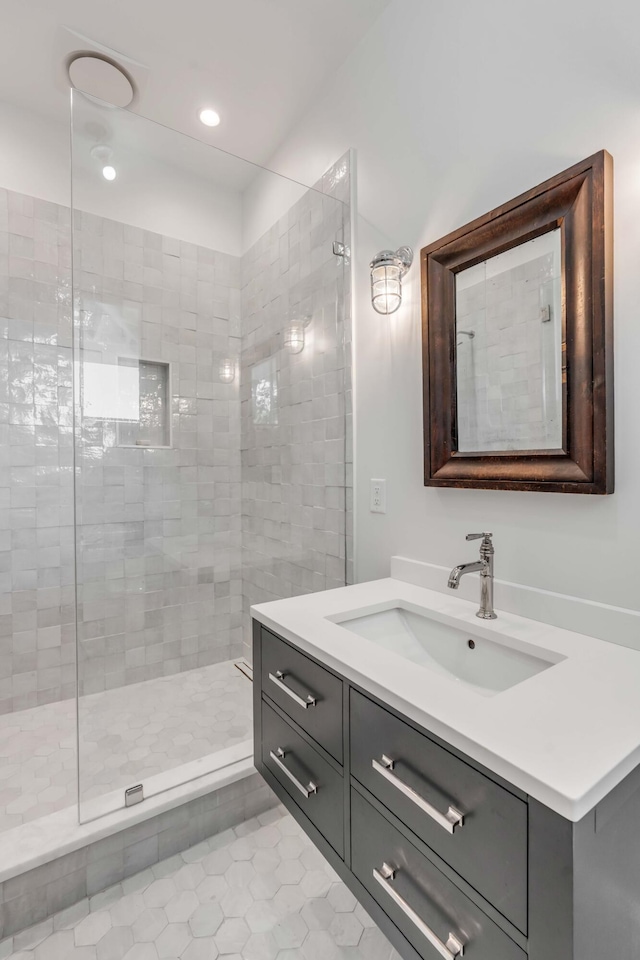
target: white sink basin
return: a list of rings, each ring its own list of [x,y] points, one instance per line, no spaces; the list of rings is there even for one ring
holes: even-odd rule
[[[328,618],[342,627],[423,667],[457,681],[485,696],[493,696],[551,667],[565,658],[560,655],[519,640],[515,642],[508,637],[498,635],[492,640],[471,630],[461,629],[439,621],[418,607],[404,602],[399,602],[381,609],[377,607],[340,614]]]

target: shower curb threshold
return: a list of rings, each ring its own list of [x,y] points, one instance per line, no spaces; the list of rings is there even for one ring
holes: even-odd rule
[[[216,754],[217,769],[210,770],[210,757],[204,757],[145,780],[145,801],[132,806],[124,807],[124,788],[113,792],[98,801],[91,801],[87,809],[93,818],[82,823],[78,822],[78,807],[74,805],[7,831],[1,836],[2,858],[0,865],[0,884],[4,882],[164,813],[255,774],[252,741],[245,741]],[[175,780],[178,775],[181,782],[176,785]]]

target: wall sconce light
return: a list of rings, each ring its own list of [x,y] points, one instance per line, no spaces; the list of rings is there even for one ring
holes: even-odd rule
[[[396,312],[402,303],[402,279],[412,264],[413,258],[413,250],[407,246],[402,246],[395,251],[384,250],[377,254],[370,264],[371,276],[371,299],[373,307],[378,313],[386,315]]]
[[[235,378],[235,361],[229,358],[225,358],[220,362],[219,371],[219,380],[223,383],[232,383]]]
[[[287,351],[292,354],[299,354],[304,349],[305,343],[305,329],[310,322],[310,318],[303,318],[301,319],[296,319],[287,324],[284,331],[284,346]]]

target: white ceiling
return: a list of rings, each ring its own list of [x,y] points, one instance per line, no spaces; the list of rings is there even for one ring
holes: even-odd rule
[[[141,94],[133,109],[147,117],[254,162],[265,165],[312,99],[321,92],[323,80],[342,62],[390,0],[128,0],[0,0],[0,99],[66,123],[68,119],[68,99],[61,79],[60,28],[65,26],[149,68]],[[204,104],[214,106],[223,118],[220,127],[209,130],[198,121],[197,113]]]

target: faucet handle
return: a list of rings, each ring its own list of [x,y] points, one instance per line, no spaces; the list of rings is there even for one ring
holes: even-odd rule
[[[489,532],[485,532],[483,533],[472,533],[466,535],[466,540],[469,541],[483,538],[486,540],[490,540],[493,534]]]

